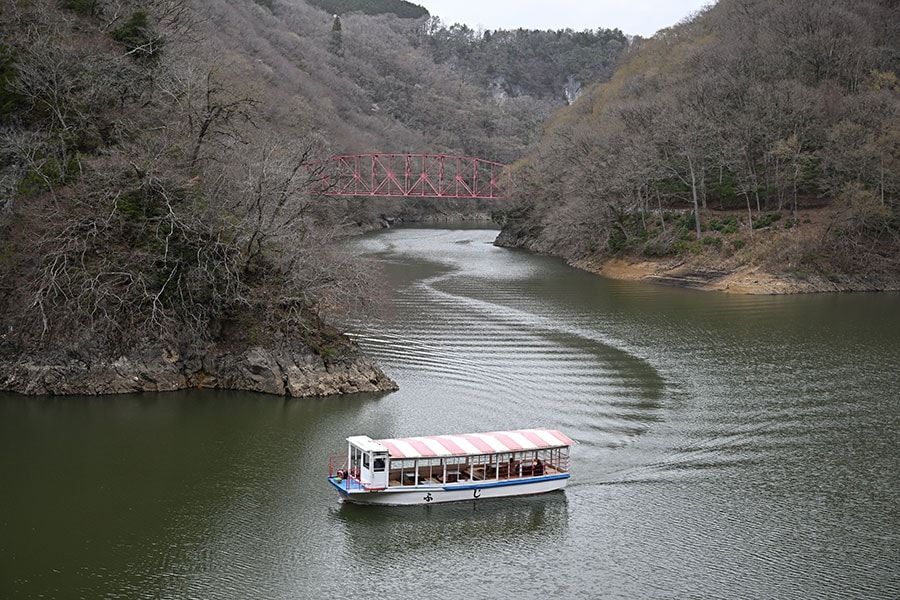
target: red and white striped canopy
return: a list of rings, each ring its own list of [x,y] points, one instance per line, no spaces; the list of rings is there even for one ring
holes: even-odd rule
[[[525,429],[508,431],[387,439],[375,440],[389,449],[390,458],[421,458],[509,452],[562,447],[577,443],[557,430],[541,429]]]

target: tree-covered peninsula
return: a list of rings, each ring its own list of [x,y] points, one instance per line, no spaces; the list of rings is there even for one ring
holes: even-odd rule
[[[333,245],[341,223],[309,189],[326,144],[316,121],[303,118],[310,107],[284,93],[260,93],[259,71],[251,58],[210,30],[239,23],[224,2],[198,13],[188,2],[161,0],[134,2],[14,0],[3,4],[0,97],[3,132],[1,153],[3,195],[0,300],[2,323],[0,388],[29,393],[95,393],[175,389],[191,386],[238,388],[298,396],[391,389],[394,384],[321,316],[340,307],[356,310],[372,285],[371,272]]]
[[[540,133],[540,123],[595,79],[607,77],[626,41],[618,30],[477,33],[464,26],[447,27],[415,4],[384,1],[330,3],[289,0],[9,0],[0,7],[0,388],[28,393],[97,393],[176,389],[188,386],[237,388],[300,396],[387,389],[395,385],[334,327],[336,314],[360,314],[378,298],[378,269],[344,253],[335,240],[381,224],[440,215],[490,214],[489,204],[324,199],[314,191],[322,159],[335,154],[359,152],[423,152],[473,155],[507,162],[518,158]]]

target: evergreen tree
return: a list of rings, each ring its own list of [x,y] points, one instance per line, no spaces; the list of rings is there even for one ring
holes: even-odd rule
[[[344,51],[342,37],[342,26],[340,16],[335,13],[331,34],[331,39],[329,43],[329,51],[337,56],[342,57],[344,56]]]

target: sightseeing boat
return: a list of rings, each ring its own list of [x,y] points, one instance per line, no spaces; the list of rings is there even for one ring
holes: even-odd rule
[[[347,438],[348,450],[346,454],[331,456],[328,481],[339,491],[343,500],[359,504],[410,505],[536,494],[562,489],[569,479],[570,447],[576,442],[559,431],[548,429],[523,429],[507,431],[373,440],[367,436],[354,436]]]

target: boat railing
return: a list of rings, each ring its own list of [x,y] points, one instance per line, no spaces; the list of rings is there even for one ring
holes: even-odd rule
[[[344,482],[347,490],[354,489],[365,489],[359,478],[359,471],[349,468],[347,454],[342,455],[331,455],[329,458],[329,477],[331,478],[340,476]]]
[[[570,456],[567,454],[555,457],[549,461],[545,461],[545,464],[552,468],[561,473],[565,473],[569,471],[570,465]]]
[[[570,461],[569,455],[557,454],[551,457],[542,457],[539,462],[527,461],[519,462],[481,465],[476,469],[483,478],[490,479],[494,478],[507,479],[548,475],[568,472]]]
[[[329,458],[329,477],[333,477],[337,475],[338,471],[347,471],[348,463],[348,458],[346,454],[342,454],[340,455],[331,455]]]

